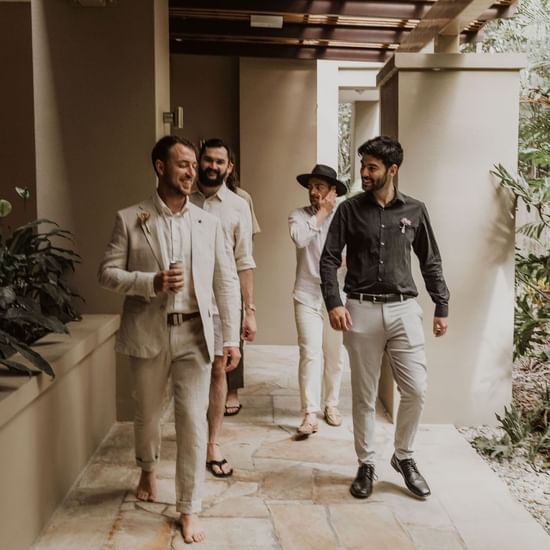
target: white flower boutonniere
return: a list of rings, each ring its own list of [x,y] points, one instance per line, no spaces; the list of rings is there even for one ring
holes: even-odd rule
[[[138,212],[137,216],[139,225],[143,228],[150,234],[150,229],[147,223],[150,217],[150,213],[146,211],[140,211],[142,212]]]
[[[402,217],[400,221],[400,225],[401,233],[404,234],[406,230],[406,228],[411,226],[412,224],[411,220],[405,217]]]

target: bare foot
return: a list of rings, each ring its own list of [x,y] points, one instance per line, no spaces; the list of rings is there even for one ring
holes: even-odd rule
[[[214,475],[218,477],[226,477],[230,476],[233,472],[231,465],[227,461],[223,462],[224,458],[222,454],[218,444],[214,443],[208,443],[207,448],[207,466],[211,461],[215,462],[224,463],[219,465],[217,464],[212,464],[209,467]]]
[[[149,472],[142,470],[141,475],[136,492],[136,496],[137,500],[153,502],[156,497],[156,476],[153,470]]]
[[[238,390],[228,390],[226,398],[226,407],[229,408],[236,408],[238,407],[240,403],[239,401]]]
[[[240,403],[238,394],[238,390],[229,390],[226,397],[224,416],[233,416],[239,413],[242,407]]]
[[[196,514],[181,514],[181,521],[182,535],[185,543],[196,543],[201,542],[206,539],[206,534],[201,527],[199,519]]]

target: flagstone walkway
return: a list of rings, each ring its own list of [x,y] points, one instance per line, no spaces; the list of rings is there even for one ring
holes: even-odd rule
[[[410,550],[548,550],[550,537],[511,496],[504,485],[452,425],[422,425],[417,438],[417,461],[434,493],[426,502],[414,499],[404,486],[401,477],[388,465],[392,452],[393,427],[379,411],[377,480],[372,497],[362,502],[349,495],[348,487],[356,471],[351,428],[349,376],[346,372],[342,390],[343,426],[334,429],[320,421],[320,432],[301,442],[294,439],[295,429],[301,419],[297,386],[297,349],[292,346],[247,346],[247,388],[241,392],[242,411],[225,422],[222,444],[225,455],[235,467],[235,475],[228,480],[216,479],[207,472],[202,520],[207,532],[207,540],[196,547],[201,550]],[[129,423],[116,424],[61,507],[32,549],[37,550],[180,550],[191,547],[184,544],[175,522],[174,462],[175,452],[174,426],[169,417],[164,426],[162,459],[158,471],[158,503],[136,502],[133,492],[139,476],[133,462],[132,427]]]

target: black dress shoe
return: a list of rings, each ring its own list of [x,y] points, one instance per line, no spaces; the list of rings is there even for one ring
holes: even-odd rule
[[[426,481],[419,471],[414,460],[412,459],[407,459],[399,460],[394,454],[391,459],[391,464],[393,468],[403,476],[407,488],[416,496],[422,498],[428,497],[431,493],[430,489]]]
[[[355,498],[364,499],[368,498],[371,495],[373,486],[373,481],[375,477],[374,469],[374,465],[370,464],[360,464],[356,477],[350,487],[350,492]]]

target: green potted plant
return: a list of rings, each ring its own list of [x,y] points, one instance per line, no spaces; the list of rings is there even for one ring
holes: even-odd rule
[[[75,298],[81,298],[71,287],[66,279],[67,271],[73,271],[81,257],[70,248],[62,245],[64,241],[72,241],[71,232],[60,228],[56,223],[46,219],[39,219],[11,230],[4,226],[4,220],[11,213],[12,205],[6,200],[0,199],[0,364],[13,372],[30,374],[44,372],[54,377],[52,366],[30,345],[48,332],[69,333],[65,323],[81,318],[73,305]],[[24,203],[29,199],[28,189],[16,187],[16,191]],[[36,370],[13,358],[18,351]]]

